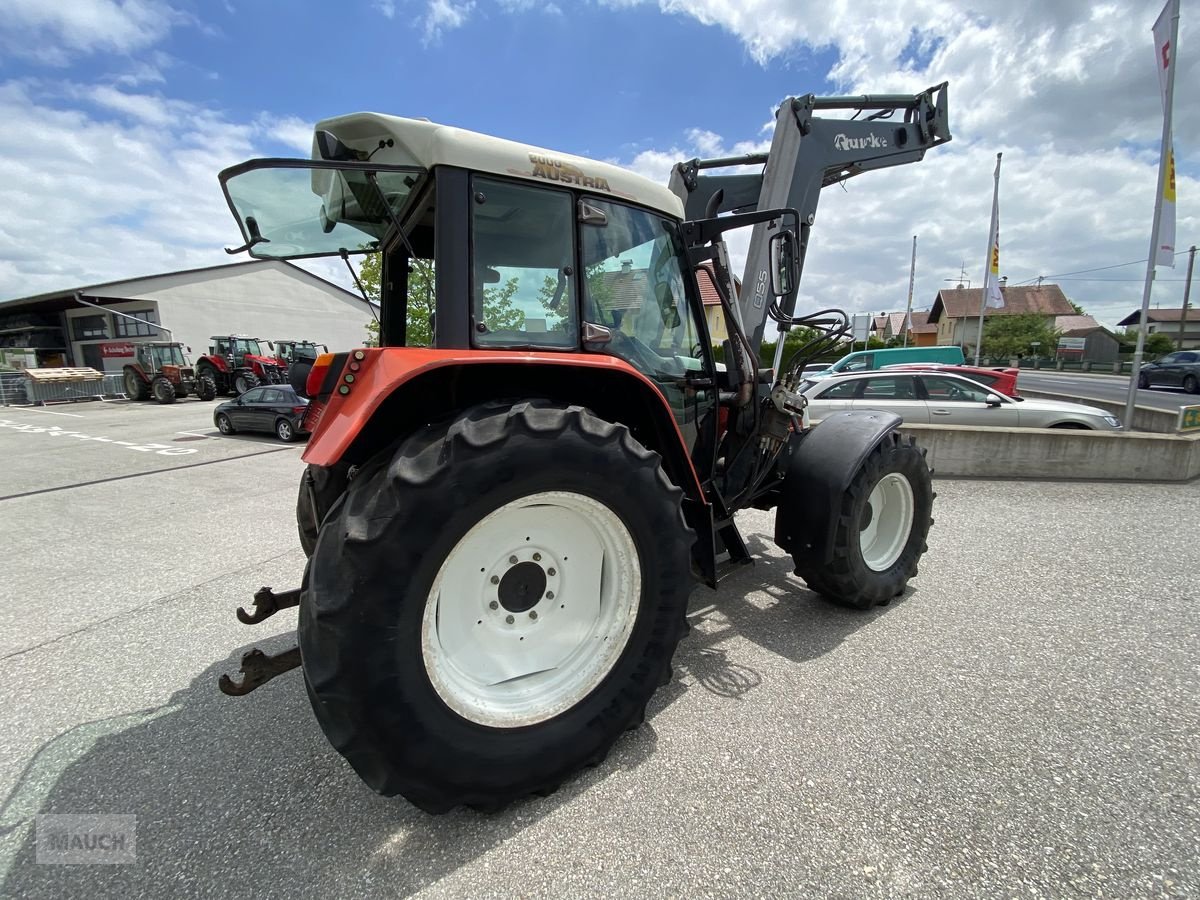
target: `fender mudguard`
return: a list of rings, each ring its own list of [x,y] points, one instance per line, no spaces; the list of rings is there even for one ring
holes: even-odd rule
[[[826,564],[832,560],[834,539],[843,496],[861,465],[876,447],[901,424],[901,417],[887,412],[862,410],[837,412],[825,418],[808,431],[795,435],[792,439],[776,513],[775,542],[797,560],[804,559],[811,563]]]

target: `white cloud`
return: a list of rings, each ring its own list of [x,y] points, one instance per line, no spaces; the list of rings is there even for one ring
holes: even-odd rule
[[[475,6],[474,0],[466,0],[459,2],[452,0],[429,0],[426,13],[422,20],[424,29],[424,39],[427,44],[436,43],[445,32],[458,28],[465,24]]]
[[[393,0],[376,0],[373,4],[374,8],[382,14],[386,19],[393,19],[396,11]]]
[[[188,19],[160,0],[68,0],[64,2],[47,2],[43,0],[0,0],[0,48],[14,56],[60,66],[70,63],[76,54],[106,51],[127,54],[149,47],[163,39],[173,26]]]

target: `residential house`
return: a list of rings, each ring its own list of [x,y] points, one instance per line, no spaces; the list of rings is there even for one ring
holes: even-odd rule
[[[1147,310],[1147,333],[1163,333],[1170,337],[1179,347],[1180,327],[1183,310],[1179,308],[1170,309],[1156,308]],[[1200,309],[1188,307],[1187,316],[1183,320],[1182,349],[1200,349]],[[1136,328],[1140,321],[1140,310],[1132,313],[1118,323],[1120,326]]]
[[[977,338],[983,294],[982,288],[966,288],[960,285],[955,288],[939,290],[929,313],[928,323],[936,326],[937,345],[958,345],[973,354]],[[1002,280],[1001,292],[1005,305],[999,308],[988,307],[983,310],[985,318],[1008,315],[1033,314],[1043,316],[1052,326],[1056,316],[1074,316],[1076,311],[1059,286],[1054,284],[1008,287]]]
[[[715,345],[719,345],[729,337],[728,328],[723,307],[720,302],[720,296],[716,288],[710,262],[703,262],[696,268],[696,278],[705,314],[711,341]],[[734,275],[735,289],[740,294],[741,280]]]

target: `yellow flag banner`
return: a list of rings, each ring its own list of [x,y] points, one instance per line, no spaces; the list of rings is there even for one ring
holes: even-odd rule
[[[1174,268],[1175,262],[1176,224],[1176,211],[1175,170],[1171,135],[1167,134],[1163,151],[1167,159],[1163,181],[1159,188],[1161,195],[1161,207],[1158,226],[1158,240],[1155,253],[1155,264]],[[1172,19],[1179,15],[1179,0],[1168,0],[1153,29],[1162,102],[1165,114],[1168,101],[1168,86],[1173,80],[1173,70],[1176,48],[1171,46]]]

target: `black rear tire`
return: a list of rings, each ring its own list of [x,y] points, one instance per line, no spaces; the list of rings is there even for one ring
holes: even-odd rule
[[[164,376],[159,375],[154,378],[151,386],[151,390],[156,401],[161,404],[171,404],[176,402],[177,397],[175,386]]]
[[[682,492],[668,481],[657,455],[636,442],[624,426],[602,421],[581,408],[532,403],[476,406],[447,425],[433,426],[409,437],[379,465],[368,463],[325,517],[309,566],[309,589],[302,598],[298,633],[304,672],[314,711],[326,735],[370,787],[385,795],[401,794],[425,811],[441,813],[461,804],[492,810],[531,793],[547,793],[583,766],[599,764],[623,732],[644,718],[645,707],[666,673],[683,630],[691,585],[690,548],[693,537],[681,514]],[[591,691],[556,716],[516,727],[484,725],[454,711],[433,688],[424,655],[422,625],[434,580],[462,537],[490,513],[522,498],[550,490],[588,496],[619,518],[636,548],[641,580],[625,647]],[[429,526],[433,510],[446,518],[436,529]]]
[[[339,463],[329,467],[308,465],[303,475],[298,492],[296,512],[297,526],[300,542],[307,557],[311,557],[315,548],[321,522],[337,500],[346,490],[349,482],[351,466],[347,463]]]
[[[1183,387],[1186,392],[1190,394],[1200,393],[1200,381],[1193,375],[1188,374],[1183,381]]]
[[[827,567],[797,560],[796,574],[804,578],[810,589],[839,605],[862,610],[886,604],[904,592],[909,579],[916,576],[918,561],[927,548],[926,539],[930,525],[933,494],[931,476],[923,451],[912,438],[905,439],[896,431],[886,436],[861,465],[844,494],[836,527],[833,558]],[[867,565],[861,539],[874,514],[869,502],[876,487],[885,477],[894,474],[904,480],[911,490],[912,514],[907,537],[895,561],[877,570]]]
[[[127,367],[124,371],[124,384],[126,395],[132,400],[147,400],[150,396],[150,387],[134,369]]]
[[[1138,389],[1147,389],[1151,387],[1151,384],[1147,376],[1143,373],[1139,373],[1138,380]]]
[[[281,441],[289,443],[296,439],[296,430],[290,421],[285,418],[281,418],[276,421],[274,428],[276,435]]]

